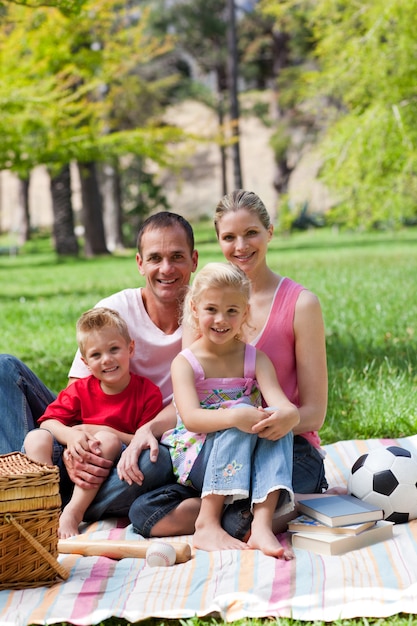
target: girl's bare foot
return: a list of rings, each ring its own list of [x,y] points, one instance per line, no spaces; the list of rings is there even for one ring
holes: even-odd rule
[[[257,532],[257,530],[252,527],[252,532],[247,545],[252,549],[257,549],[262,551],[264,555],[291,561],[295,556],[292,549],[283,547],[271,529],[262,529],[262,531]]]
[[[79,535],[79,525],[82,521],[82,516],[76,511],[67,505],[63,510],[59,520],[58,536],[62,539],[66,539],[75,535]]]
[[[248,545],[240,540],[233,537],[226,532],[221,526],[205,525],[199,525],[196,528],[193,541],[193,544],[195,548],[207,551],[226,550],[243,550],[248,549]]]

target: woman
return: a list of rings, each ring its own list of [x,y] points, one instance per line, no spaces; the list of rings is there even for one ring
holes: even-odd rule
[[[317,297],[302,286],[270,269],[266,259],[267,250],[273,234],[273,226],[263,202],[255,193],[243,190],[236,190],[222,198],[216,209],[214,222],[219,244],[226,259],[243,270],[251,281],[251,324],[241,338],[266,353],[274,364],[280,385],[290,401],[298,407],[301,421],[293,430],[294,438],[293,486],[294,493],[321,493],[327,489],[323,460],[318,432],[324,421],[327,407],[327,373],[324,326],[321,308]],[[172,485],[139,497],[143,513],[143,526],[148,536],[167,536],[173,534],[192,533],[199,506],[195,493],[181,485]],[[228,533],[240,539],[244,537],[250,526],[251,518],[248,505],[238,501],[225,510],[222,523]],[[286,520],[279,518],[273,528],[277,532],[285,527]],[[133,505],[138,510],[139,501]]]
[[[288,399],[299,408],[300,422],[295,429],[293,486],[296,493],[320,493],[327,488],[318,432],[324,422],[327,406],[327,372],[324,325],[320,303],[315,295],[297,283],[271,270],[267,265],[266,256],[268,246],[273,234],[273,228],[267,211],[262,201],[255,193],[242,190],[237,190],[223,197],[216,209],[214,222],[219,243],[226,259],[241,268],[251,281],[251,327],[245,329],[243,340],[254,345],[267,354],[274,364],[280,384]]]

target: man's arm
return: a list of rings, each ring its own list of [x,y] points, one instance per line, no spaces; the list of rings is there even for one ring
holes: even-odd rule
[[[84,489],[97,489],[107,478],[113,465],[113,461],[104,458],[96,452],[100,452],[97,441],[90,440],[89,445],[90,451],[84,453],[84,459],[82,462],[76,459],[70,454],[68,450],[65,450],[63,456],[64,463],[71,481],[76,485]]]
[[[176,415],[174,406],[171,402],[154,418],[139,428],[136,432],[127,448],[123,452],[117,467],[117,471],[120,479],[125,481],[129,484],[136,483],[140,485],[142,484],[144,477],[138,466],[138,460],[143,450],[150,449],[150,460],[156,463],[159,452],[159,445],[158,441],[164,432],[176,426]]]

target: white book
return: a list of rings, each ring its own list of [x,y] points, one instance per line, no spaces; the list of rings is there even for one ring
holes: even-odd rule
[[[393,522],[379,521],[373,527],[356,535],[341,535],[330,533],[311,533],[297,532],[292,535],[292,544],[294,548],[309,550],[315,553],[325,555],[340,555],[352,550],[363,548],[381,541],[387,540],[393,536]]]

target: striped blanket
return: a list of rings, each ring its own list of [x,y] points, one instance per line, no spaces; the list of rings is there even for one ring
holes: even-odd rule
[[[68,580],[50,587],[8,591],[0,591],[0,625],[48,624],[67,622],[77,625],[93,625],[111,617],[123,618],[131,622],[152,618],[177,619],[213,615],[229,622],[244,618],[285,617],[308,621],[318,620],[329,621],[357,617],[385,617],[398,613],[415,613],[417,605],[417,520],[407,524],[394,526],[394,539],[340,556],[320,556],[304,550],[297,550],[295,560],[287,562],[264,556],[258,551],[220,551],[209,553],[197,550],[190,561],[167,568],[149,568],[143,559],[127,558],[117,561],[102,557],[85,557],[73,555],[60,555],[60,562],[71,572]],[[345,486],[348,470],[359,455],[375,447],[393,444],[402,446],[417,453],[417,436],[395,440],[345,441],[326,446],[326,469],[330,486]],[[92,539],[106,538],[110,539],[137,538],[126,521],[108,520],[93,524],[84,531]],[[182,537],[175,540],[192,542],[192,537]],[[289,535],[283,534],[281,541],[290,541]]]

